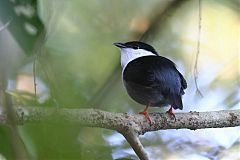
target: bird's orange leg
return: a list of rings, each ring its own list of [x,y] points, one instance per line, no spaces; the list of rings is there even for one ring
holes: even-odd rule
[[[144,115],[145,117],[149,122],[151,125],[152,122],[148,113],[148,111],[149,105],[146,105],[144,111],[138,113]]]
[[[174,118],[175,122],[176,120],[176,118],[174,113],[173,112],[171,104],[170,107],[168,111],[166,112],[169,116]]]

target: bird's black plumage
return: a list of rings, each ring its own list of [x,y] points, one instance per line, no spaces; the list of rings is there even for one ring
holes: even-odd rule
[[[158,55],[158,54],[154,48],[150,45],[147,44],[143,42],[137,41],[130,41],[132,42],[128,42],[123,45],[126,47],[136,49],[143,49],[147,51],[149,51],[156,55]]]
[[[184,89],[186,89],[187,85],[186,81],[181,74],[176,68],[174,63],[170,60],[164,57],[160,56],[145,56],[136,59],[127,64],[123,72],[123,76],[124,84],[126,88],[129,95],[137,102],[145,105],[156,106],[168,105],[168,104],[172,105],[174,109],[182,109],[183,107],[181,97],[184,93]]]
[[[124,43],[113,43],[121,49],[121,61],[123,69],[122,75],[123,81],[128,93],[132,99],[141,104],[148,106],[158,106],[171,105],[175,109],[183,109],[182,99],[182,95],[184,94],[184,91],[187,87],[187,83],[182,75],[176,68],[175,64],[170,60],[164,57],[158,55],[158,54],[152,46],[142,42],[136,41]],[[170,107],[170,111],[167,111],[171,114],[174,115]]]

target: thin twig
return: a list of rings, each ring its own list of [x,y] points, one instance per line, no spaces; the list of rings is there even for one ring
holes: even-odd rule
[[[44,26],[42,30],[42,31],[39,35],[36,41],[33,51],[35,54],[33,56],[33,80],[34,90],[35,100],[37,100],[37,82],[36,78],[37,74],[37,61],[38,59],[41,55],[43,48],[44,45],[46,40],[46,32]]]
[[[37,99],[37,90],[36,86],[37,88],[36,75],[36,58],[34,58],[33,63],[33,75],[34,87],[34,91],[35,99]]]
[[[11,22],[12,20],[12,18],[2,26],[0,26],[0,32],[7,28]]]
[[[199,14],[198,18],[199,16],[198,27],[198,37],[197,46],[197,50],[195,62],[194,69],[194,81],[196,88],[196,93],[200,95],[202,98],[203,96],[203,95],[200,90],[198,86],[197,80],[198,78],[198,71],[197,66],[198,68],[198,62],[200,50],[200,46],[201,34],[201,29],[202,13],[201,14],[202,7],[201,0],[198,0],[199,4],[198,2],[199,6]]]

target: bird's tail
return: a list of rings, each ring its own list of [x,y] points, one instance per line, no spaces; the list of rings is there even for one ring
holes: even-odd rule
[[[171,104],[174,109],[178,109],[182,110],[183,108],[182,99],[181,95],[176,94],[172,94],[171,97]]]

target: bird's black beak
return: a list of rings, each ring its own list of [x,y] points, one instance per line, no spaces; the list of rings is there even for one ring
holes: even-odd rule
[[[124,43],[123,43],[115,42],[117,43],[112,43],[119,48],[125,48],[126,47]]]

